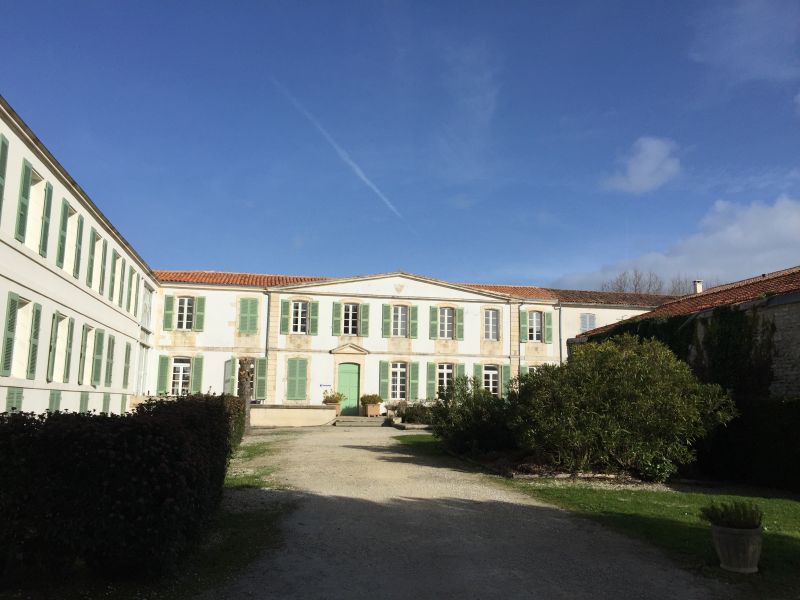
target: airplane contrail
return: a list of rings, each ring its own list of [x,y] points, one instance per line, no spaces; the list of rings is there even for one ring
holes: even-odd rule
[[[291,93],[287,88],[274,78],[271,78],[273,85],[285,96],[298,112],[310,122],[336,152],[340,158],[365,185],[374,192],[383,203],[398,217],[402,219],[403,217],[399,211],[383,192],[369,178],[346,150],[342,148],[312,113],[305,108]]]

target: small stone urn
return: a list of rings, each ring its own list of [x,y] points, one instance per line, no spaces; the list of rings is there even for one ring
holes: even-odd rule
[[[762,547],[762,527],[747,529],[725,527],[713,525],[711,527],[713,543],[720,561],[721,568],[728,571],[746,574],[757,573]]]

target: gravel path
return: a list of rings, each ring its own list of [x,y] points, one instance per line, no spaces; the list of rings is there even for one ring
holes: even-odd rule
[[[513,599],[518,598],[567,599],[688,599],[727,598],[732,594],[720,584],[680,570],[650,546],[631,540],[494,483],[455,459],[417,456],[391,438],[402,433],[390,428],[345,428],[329,427],[310,430],[280,439],[279,480],[293,489],[289,492],[263,492],[263,502],[281,501],[281,494],[299,498],[298,508],[284,519],[285,546],[250,565],[234,582],[209,594],[210,598],[366,599],[403,598]],[[259,439],[282,435],[277,431]]]

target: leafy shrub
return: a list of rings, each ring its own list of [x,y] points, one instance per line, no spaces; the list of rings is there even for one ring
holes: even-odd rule
[[[413,403],[409,403],[397,413],[403,418],[403,423],[415,423],[430,424],[431,420],[431,406],[418,402]]]
[[[46,415],[19,413],[0,415],[0,481],[0,576],[12,577],[26,571],[55,576],[67,576],[80,562],[99,574],[141,574],[158,572],[171,567],[195,539],[220,501],[228,458],[241,437],[244,421],[244,403],[236,398],[199,396],[174,400],[155,400],[139,406],[126,416],[61,413]]]
[[[729,503],[712,504],[701,508],[701,519],[717,526],[724,527],[744,529],[754,529],[760,527],[763,519],[763,512],[759,506],[750,501],[733,501]]]
[[[325,390],[323,393],[323,404],[333,404],[331,405],[339,404],[343,401],[345,397],[343,393],[339,392],[335,392],[331,390]]]
[[[495,397],[480,385],[470,385],[470,380],[459,376],[430,407],[430,424],[435,434],[457,452],[484,452],[509,449],[513,447],[512,437],[508,426],[509,410],[507,399]]]
[[[360,401],[362,405],[378,404],[382,403],[382,399],[380,395],[374,394],[366,394],[361,396]]]

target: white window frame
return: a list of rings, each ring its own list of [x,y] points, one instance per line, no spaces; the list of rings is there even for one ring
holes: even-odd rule
[[[539,342],[543,342],[543,315],[542,311],[530,311],[528,314],[528,341]]]
[[[580,332],[582,333],[596,328],[596,314],[594,313],[584,312],[586,313],[580,313]]]
[[[360,311],[359,304],[355,303],[345,303],[343,307],[343,314],[342,329],[343,335],[357,336],[359,333],[359,315]]]
[[[191,381],[191,359],[186,357],[175,357],[172,362],[171,392],[173,396],[179,396],[188,395]]]
[[[27,375],[30,347],[30,338],[33,321],[33,312],[34,302],[19,296],[17,302],[16,324],[13,345],[13,352],[10,376],[16,378],[25,379]],[[44,338],[42,334],[43,327],[45,320],[42,313],[40,315],[39,340],[40,346]]]
[[[179,296],[177,306],[177,318],[176,329],[185,331],[192,330],[194,322],[194,314],[195,298],[191,296]]]
[[[441,392],[446,391],[453,383],[455,375],[455,365],[452,363],[439,363],[437,366],[437,390]]]
[[[154,291],[149,285],[145,284],[144,293],[142,297],[142,308],[141,325],[148,329],[151,329],[152,309],[152,302]]]
[[[392,308],[392,337],[408,337],[409,313],[409,307],[405,305],[394,305]]]
[[[455,339],[455,320],[456,310],[451,307],[439,307],[439,339]]]
[[[407,400],[408,382],[408,363],[402,362],[392,362],[390,366],[390,398],[394,401]]]
[[[486,365],[483,369],[483,384],[485,389],[495,396],[498,397],[500,393],[500,368],[496,365]]]
[[[484,315],[484,339],[491,341],[499,341],[500,337],[499,333],[500,309],[486,309]]]
[[[291,333],[300,334],[306,334],[308,330],[309,301],[298,300],[296,301],[292,301],[291,326]]]

